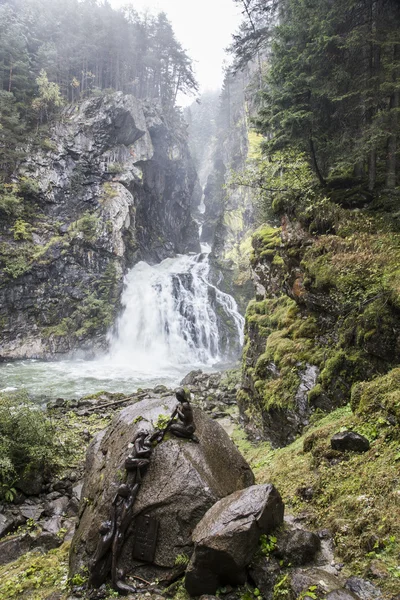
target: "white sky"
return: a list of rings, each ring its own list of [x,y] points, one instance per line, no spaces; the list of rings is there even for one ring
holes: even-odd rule
[[[200,92],[210,89],[217,89],[221,87],[223,77],[222,70],[224,58],[231,59],[225,55],[224,50],[231,42],[231,34],[235,32],[241,19],[239,7],[231,0],[110,0],[111,5],[116,8],[130,4],[138,11],[149,9],[152,13],[165,12],[172,24],[177,39],[193,60],[196,76],[200,86]],[[189,104],[193,101],[194,97],[181,99],[180,105]]]

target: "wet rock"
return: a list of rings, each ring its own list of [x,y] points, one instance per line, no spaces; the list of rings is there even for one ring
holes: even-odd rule
[[[336,575],[334,575],[321,568],[311,568],[307,569],[297,569],[291,572],[289,578],[289,584],[296,598],[301,594],[309,589],[310,586],[316,585],[321,592],[325,594],[339,589],[343,587],[341,582]]]
[[[203,374],[202,370],[198,369],[200,370],[194,370],[189,373],[184,377],[180,383],[181,387],[182,386],[194,385],[197,380],[198,380],[199,376]]]
[[[355,432],[351,431],[345,431],[335,434],[331,439],[331,445],[332,449],[340,451],[345,451],[364,452],[369,450],[370,445],[368,439],[361,435]]]
[[[359,600],[359,597],[347,590],[343,589],[339,589],[331,592],[326,595],[325,600]]]
[[[254,559],[249,568],[249,574],[251,579],[260,591],[261,595],[264,600],[271,600],[273,596],[273,590],[281,571],[281,568],[277,559],[261,556]]]
[[[354,593],[361,600],[379,600],[382,598],[382,594],[378,588],[377,588],[370,582],[361,578],[355,577],[351,577],[346,581],[345,586],[346,589]]]
[[[46,507],[46,512],[47,516],[60,516],[65,513],[70,500],[68,496],[63,496],[59,498],[48,503]]]
[[[32,540],[30,535],[26,533],[26,534],[15,536],[0,542],[0,565],[6,564],[15,560],[27,552],[31,549],[31,544]]]
[[[43,474],[39,471],[35,471],[26,473],[16,484],[16,487],[21,491],[27,496],[36,496],[40,494],[44,483],[44,479]]]
[[[36,548],[39,548],[46,552],[61,545],[62,541],[59,537],[47,532],[43,532],[39,534],[33,535],[26,533],[10,537],[0,542],[0,565],[6,564],[15,560],[24,554]]]
[[[0,343],[0,356],[10,358],[46,358],[80,349],[88,355],[106,346],[107,319],[101,319],[82,334],[83,319],[78,312],[88,305],[89,299],[105,302],[99,291],[99,280],[106,286],[104,297],[117,299],[109,306],[109,319],[117,317],[125,270],[140,260],[158,262],[177,253],[199,252],[198,227],[191,216],[191,203],[197,177],[187,144],[186,124],[176,118],[172,127],[158,105],[140,101],[130,95],[116,92],[97,98],[92,97],[64,110],[62,117],[49,129],[48,135],[57,150],[52,152],[40,146],[27,154],[19,166],[18,177],[29,177],[38,187],[36,198],[44,213],[42,219],[34,223],[36,248],[42,250],[39,261],[33,261],[28,270],[15,280],[9,277],[0,290],[0,304],[4,321]],[[69,319],[72,329],[67,335],[48,335],[49,328],[57,327],[65,319]],[[2,231],[0,241],[11,248],[14,243],[11,232]]]
[[[15,518],[9,514],[5,515],[6,514],[0,514],[0,538],[4,537],[4,536],[15,528]]]
[[[41,526],[45,532],[47,532],[51,534],[57,534],[61,528],[62,526],[62,519],[59,515],[55,515],[49,519],[47,519],[41,522]]]
[[[234,585],[243,584],[246,578],[245,569],[257,548],[259,538],[261,534],[270,532],[283,522],[284,506],[278,491],[270,484],[251,487],[234,493],[218,502],[207,512],[194,531],[192,538],[195,544],[195,550],[186,572],[185,581],[185,586],[189,594],[193,596],[215,593],[218,587],[227,583]]]
[[[276,548],[274,552],[278,557],[295,566],[300,566],[311,562],[321,547],[321,543],[319,537],[315,533],[301,529],[293,529],[279,534]]]
[[[27,519],[31,519],[35,521],[38,521],[42,515],[44,511],[44,509],[42,505],[31,502],[29,503],[27,502],[20,506],[20,511],[23,517]]]
[[[222,428],[198,409],[194,407],[194,416],[199,444],[173,437],[155,447],[150,464],[135,502],[135,515],[149,515],[159,521],[159,531],[153,565],[139,566],[131,557],[134,538],[134,524],[127,530],[126,541],[122,550],[120,563],[127,575],[135,568],[135,574],[151,580],[167,578],[174,571],[176,557],[184,553],[190,555],[193,547],[191,537],[192,532],[205,513],[215,502],[237,490],[253,484],[254,478],[250,469]],[[174,397],[148,399],[125,408],[114,420],[109,428],[95,437],[88,451],[86,463],[86,473],[80,508],[80,521],[72,545],[74,551],[71,555],[71,576],[87,565],[98,543],[100,523],[110,518],[110,508],[124,470],[124,461],[129,452],[129,444],[140,429],[152,430],[152,423],[156,423],[160,414],[170,414],[177,404]]]

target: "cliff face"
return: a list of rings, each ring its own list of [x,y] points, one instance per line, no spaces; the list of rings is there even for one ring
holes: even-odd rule
[[[178,117],[167,122],[158,107],[120,93],[88,99],[80,105],[67,108],[42,143],[41,148],[28,152],[15,177],[22,208],[17,216],[6,218],[0,228],[0,308],[0,358],[47,357],[80,349],[84,351],[105,346],[105,335],[118,311],[124,271],[140,260],[157,262],[176,253],[200,250],[197,228],[191,216],[191,203],[197,180],[186,142],[186,130]]]
[[[361,410],[360,383],[386,373],[400,361],[400,312],[399,279],[400,237],[397,224],[372,212],[348,211],[325,201],[322,214],[310,224],[304,219],[283,217],[280,229],[264,225],[254,234],[252,264],[258,295],[247,308],[242,388],[239,394],[241,413],[251,434],[270,440],[274,446],[286,445],[299,435],[312,416],[328,412],[351,401],[354,412]],[[386,412],[394,423],[399,423],[395,403],[389,402]]]
[[[202,224],[201,241],[210,245],[212,249],[211,259],[214,269],[215,282],[225,291],[234,296],[243,312],[253,292],[249,270],[250,233],[254,226],[254,210],[252,189],[232,184],[232,173],[240,173],[245,169],[255,135],[250,129],[250,118],[249,107],[245,97],[245,92],[249,79],[243,74],[227,75],[221,97],[205,95],[200,105],[194,104],[186,114],[189,124],[190,143],[193,155],[197,157],[198,168],[203,186],[204,213],[197,216]]]

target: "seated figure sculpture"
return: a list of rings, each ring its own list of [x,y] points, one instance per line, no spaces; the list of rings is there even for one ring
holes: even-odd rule
[[[178,437],[185,438],[197,443],[199,442],[198,438],[194,435],[196,428],[193,416],[193,410],[186,393],[183,388],[179,388],[176,392],[176,397],[179,403],[176,407],[166,428],[165,431],[169,431],[174,435]],[[174,419],[178,417],[178,422]]]

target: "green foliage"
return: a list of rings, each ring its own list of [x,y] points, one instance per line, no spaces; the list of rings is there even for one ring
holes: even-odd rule
[[[9,184],[0,182],[0,211],[8,217],[17,217],[21,212],[21,199],[18,194],[19,190],[17,184]]]
[[[106,203],[114,198],[118,196],[118,192],[116,188],[112,183],[107,182],[103,184],[102,189],[100,200],[102,203]]]
[[[255,121],[259,131],[265,136],[264,149],[268,155],[287,149],[293,149],[305,156],[319,183],[325,187],[331,178],[347,179],[356,176],[370,190],[378,184],[393,188],[399,183],[395,156],[399,134],[399,107],[398,80],[400,70],[399,33],[396,24],[400,16],[400,5],[394,0],[386,1],[384,10],[376,10],[375,0],[367,0],[357,11],[348,0],[308,2],[300,0],[286,0],[279,4],[279,17],[271,18],[278,4],[272,1],[249,0],[246,5],[245,17],[232,48],[241,67],[251,58],[258,58],[259,113]],[[269,43],[268,66],[263,71],[259,49]],[[366,57],[360,64],[360,56]]]
[[[395,368],[385,375],[380,377],[376,377],[372,381],[356,383],[353,387],[351,393],[351,404],[352,408],[357,414],[369,417],[375,416],[380,414],[398,420],[400,419],[400,368]]]
[[[185,567],[188,565],[190,558],[187,554],[183,553],[184,554],[178,554],[175,559],[174,564],[175,566],[187,568]]]
[[[19,479],[34,472],[47,473],[53,470],[58,462],[59,450],[55,436],[55,431],[51,423],[42,410],[36,405],[29,401],[25,395],[2,393],[0,397],[0,491],[5,499],[10,499],[15,482]]]
[[[169,422],[171,417],[170,415],[162,414],[160,414],[157,419],[156,423],[154,424],[154,428],[157,429],[161,430],[165,429],[165,428]]]
[[[273,552],[276,547],[277,539],[275,536],[262,534],[260,537],[259,542],[260,549],[262,554],[266,557],[270,557],[272,552]]]
[[[12,228],[13,236],[14,240],[26,240],[31,239],[32,235],[31,234],[31,225],[22,219],[17,219],[14,224]]]
[[[276,151],[263,156],[251,155],[248,159],[246,169],[239,173],[231,173],[228,185],[249,187],[253,189],[253,198],[262,219],[271,221],[274,214],[288,211],[292,205],[296,205],[301,197],[303,202],[307,205],[315,200],[315,192],[316,180],[307,160],[306,154],[294,148],[290,147],[285,149]]]
[[[64,104],[58,84],[49,81],[48,76],[45,70],[42,68],[39,75],[36,79],[39,94],[32,102],[32,108],[38,113],[40,121],[43,121],[44,117],[47,120]]]
[[[107,173],[116,174],[122,173],[124,171],[124,167],[122,163],[116,162],[111,162],[107,164]]]

